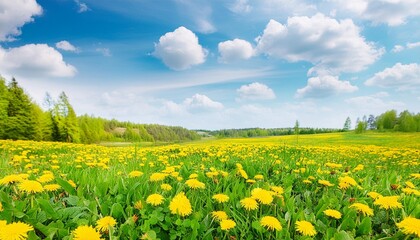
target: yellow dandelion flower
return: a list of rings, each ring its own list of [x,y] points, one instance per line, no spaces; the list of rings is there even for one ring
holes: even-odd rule
[[[190,188],[195,189],[205,189],[205,184],[196,179],[190,179],[185,182]]]
[[[312,184],[312,181],[311,181],[307,179],[303,180],[303,183],[308,184]]]
[[[374,202],[374,205],[378,205],[381,207],[379,208],[388,209],[402,208],[402,204],[399,202],[398,201],[399,196],[384,196],[386,197],[381,197],[377,198]]]
[[[115,226],[117,222],[116,221],[113,217],[109,216],[107,216],[102,218],[98,220],[97,219],[96,225],[97,223],[96,229],[101,232],[108,232],[110,228],[114,227]]]
[[[376,199],[380,197],[382,197],[382,195],[376,192],[372,192],[374,191],[370,192],[367,194],[368,196],[375,200]]]
[[[340,219],[342,215],[339,211],[331,209],[326,209],[328,210],[324,210],[323,213],[328,216],[336,219]]]
[[[68,180],[67,182],[74,188],[76,188],[76,185],[73,180]]]
[[[415,187],[415,185],[410,181],[406,181],[405,183],[408,188],[410,188],[414,189]]]
[[[273,192],[269,191],[260,188],[256,188],[251,191],[251,197],[257,200],[262,204],[267,205],[271,203],[272,203],[273,199]]]
[[[245,198],[241,200],[240,203],[242,207],[249,211],[252,210],[254,210],[258,208],[258,204],[256,200],[252,198]]]
[[[52,181],[53,179],[54,181],[54,175],[50,173],[45,173],[47,174],[42,175],[36,179],[38,182],[43,183],[47,183]]]
[[[11,223],[6,225],[6,221],[0,221],[0,239],[3,240],[20,240],[27,239],[28,237],[28,232],[34,230],[33,227],[25,223],[19,222]]]
[[[264,176],[260,174],[256,175],[254,177],[255,180],[263,180],[264,178]]]
[[[416,178],[416,179],[420,179],[420,173],[412,173],[414,174],[410,174],[410,176]]]
[[[333,186],[335,185],[331,183],[327,180],[318,180],[318,183],[324,186]]]
[[[360,203],[355,203],[351,205],[350,208],[352,208],[357,209],[355,210],[365,215],[366,216],[373,216],[374,214],[373,209],[372,209],[367,205]]]
[[[222,211],[215,211],[211,212],[212,217],[217,220],[220,221],[228,219],[228,214],[227,216],[226,212]]]
[[[135,170],[136,171],[131,171],[128,175],[130,178],[139,177],[143,175],[143,172]]]
[[[282,187],[278,186],[271,186],[270,189],[278,195],[282,195],[284,193],[284,189]]]
[[[169,207],[170,210],[172,214],[177,214],[181,216],[182,217],[190,215],[192,212],[192,208],[189,199],[185,196],[184,192],[181,192],[175,196],[171,201]]]
[[[150,204],[154,206],[157,206],[163,203],[164,197],[162,195],[158,194],[152,194],[148,196],[146,200],[146,203]]]
[[[141,210],[143,208],[143,204],[141,200],[138,201],[134,203],[134,208],[138,210]]]
[[[0,211],[1,213],[4,209],[2,203],[0,201]]]
[[[149,181],[153,182],[162,181],[168,176],[167,174],[163,173],[154,173],[149,177]]]
[[[45,185],[44,188],[46,191],[56,191],[62,187],[58,184],[47,184],[49,185]]]
[[[192,174],[190,174],[189,179],[193,179],[198,178],[198,174],[194,173]]]
[[[270,216],[265,216],[260,220],[260,224],[264,227],[265,227],[269,230],[275,230],[279,231],[283,228],[282,227],[278,219],[274,217]]]
[[[73,239],[76,240],[88,240],[86,239],[93,240],[100,240],[100,233],[96,231],[93,227],[89,226],[78,226],[73,232]]]
[[[161,184],[161,186],[160,186],[162,190],[167,191],[168,191],[172,190],[172,186],[168,184]]]
[[[310,222],[306,221],[296,221],[296,231],[297,231],[301,234],[305,236],[315,236],[317,233],[314,226]]]
[[[236,224],[233,220],[227,219],[223,220],[220,223],[221,230],[229,230],[235,227],[236,225]]]
[[[410,234],[416,235],[419,239],[420,237],[420,219],[415,218],[411,217],[406,217],[405,219],[398,223],[396,223],[397,227],[405,234],[409,235]]]
[[[251,183],[252,184],[256,182],[256,180],[252,179],[248,179],[247,178],[246,183]]]
[[[225,194],[215,194],[217,195],[213,195],[212,199],[216,200],[219,203],[224,203],[229,201],[229,196]]]
[[[239,175],[245,179],[248,179],[248,175],[247,174],[243,169],[239,169],[238,172]]]
[[[344,190],[352,186],[358,186],[357,182],[351,177],[349,176],[344,176],[346,177],[339,178],[339,187],[340,189],[344,189]]]
[[[407,195],[413,194],[417,196],[420,196],[420,191],[415,189],[409,188],[403,188],[402,191],[407,194],[409,194]]]
[[[30,180],[23,180],[18,186],[19,190],[28,193],[38,193],[43,191],[44,190],[42,186],[38,181]]]
[[[24,180],[26,180],[20,175],[12,174],[14,175],[8,175],[4,177],[1,179],[0,180],[0,185],[7,185],[23,181]]]

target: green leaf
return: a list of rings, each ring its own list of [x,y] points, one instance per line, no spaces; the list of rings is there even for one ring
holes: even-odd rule
[[[37,201],[42,211],[44,211],[47,215],[49,217],[53,218],[54,220],[58,219],[58,215],[56,211],[52,207],[50,202],[44,199],[37,199]]]
[[[56,178],[56,182],[66,191],[71,195],[76,195],[76,191],[75,190],[67,181],[60,178]]]
[[[372,225],[371,218],[367,217],[363,219],[357,230],[357,234],[360,235],[365,235],[370,234],[372,227]]]
[[[341,231],[335,234],[333,239],[336,240],[353,240],[353,239],[348,233],[344,231]]]

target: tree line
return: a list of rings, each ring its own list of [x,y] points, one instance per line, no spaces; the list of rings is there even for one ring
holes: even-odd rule
[[[328,133],[344,131],[342,129],[324,128],[308,128],[304,127],[304,128],[295,127],[293,128],[256,128],[234,129],[226,129],[211,131],[199,130],[205,132],[211,135],[215,136],[219,138],[237,138],[246,137],[244,138],[253,137],[276,136],[288,135],[292,135],[297,133],[298,130],[298,134],[311,134]]]
[[[86,115],[77,116],[71,104],[67,95],[63,92],[59,95],[58,99],[53,99],[47,92],[44,102],[44,109],[34,102],[31,99],[19,85],[14,77],[8,85],[4,79],[0,77],[0,139],[24,140],[51,141],[82,143],[97,143],[103,141],[126,141],[133,142],[142,141],[153,142],[157,141],[168,142],[172,142],[196,140],[201,138],[196,132],[180,127],[166,126],[154,124],[139,124],[128,122],[122,122],[115,120],[108,120],[103,118]]]

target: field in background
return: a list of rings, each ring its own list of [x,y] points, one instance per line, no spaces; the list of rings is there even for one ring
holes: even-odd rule
[[[351,132],[327,134],[237,139],[206,140],[176,145],[150,147],[139,145],[113,147],[43,142],[15,141],[0,141],[0,239],[5,238],[4,234],[19,230],[27,232],[29,239],[79,239],[79,233],[93,239],[211,239],[401,239],[420,236],[420,190],[420,133],[377,133],[355,134]],[[16,228],[19,221],[27,224],[27,228]]]

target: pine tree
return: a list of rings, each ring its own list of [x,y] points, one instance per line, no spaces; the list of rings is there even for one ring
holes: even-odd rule
[[[347,117],[344,124],[343,129],[345,131],[349,131],[351,128],[351,122],[350,117]]]

